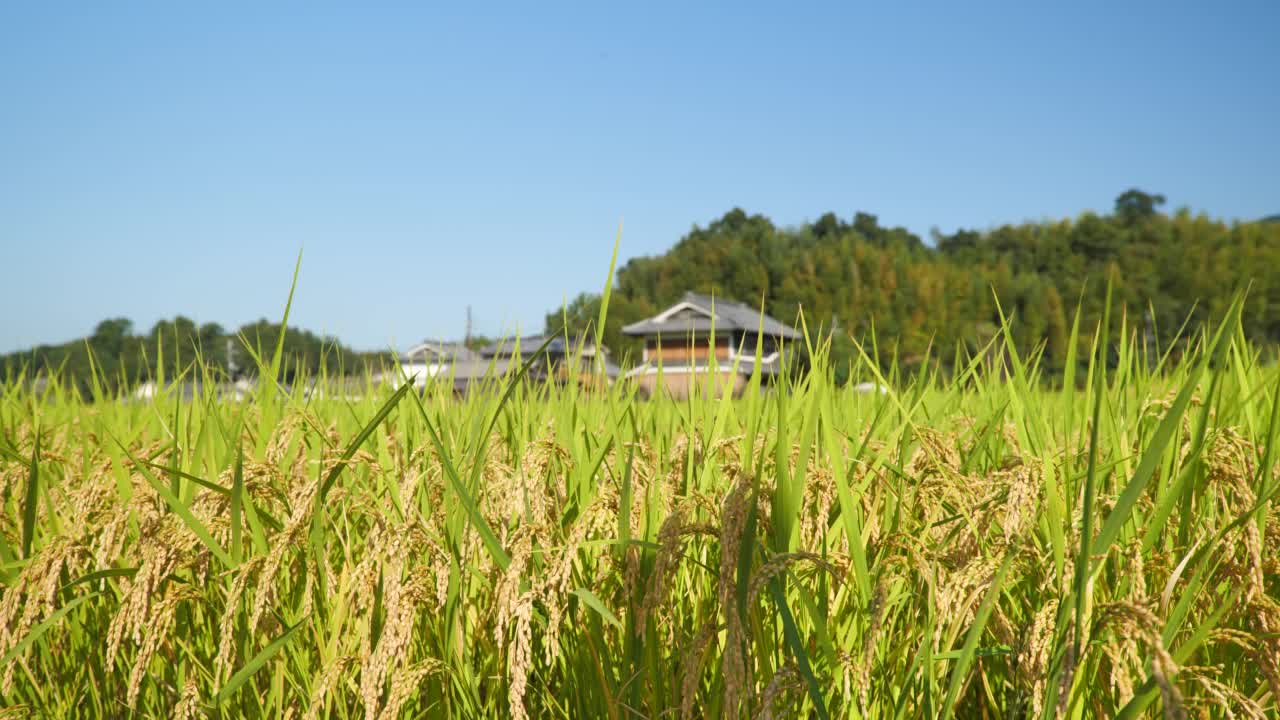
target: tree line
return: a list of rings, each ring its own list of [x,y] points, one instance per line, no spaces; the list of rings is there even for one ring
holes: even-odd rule
[[[664,255],[631,259],[617,271],[603,339],[617,357],[640,354],[637,342],[620,334],[621,325],[658,313],[690,289],[756,305],[780,320],[795,323],[801,315],[812,334],[831,338],[836,370],[855,352],[854,341],[869,345],[873,337],[885,360],[910,367],[928,356],[945,366],[958,349],[977,354],[1000,329],[1002,310],[1021,352],[1042,351],[1042,365],[1050,377],[1060,374],[1067,361],[1071,324],[1079,307],[1082,343],[1089,341],[1102,313],[1108,278],[1113,286],[1113,312],[1125,311],[1128,328],[1162,351],[1222,314],[1238,291],[1249,288],[1243,324],[1248,337],[1265,346],[1280,343],[1280,225],[1274,222],[1229,223],[1182,209],[1166,215],[1162,196],[1133,189],[1120,194],[1110,215],[1086,212],[1073,219],[1009,224],[984,231],[934,232],[929,242],[901,227],[883,227],[874,215],[858,212],[849,221],[831,213],[798,227],[779,227],[764,216],[734,209],[705,227],[695,227]],[[598,317],[600,295],[586,292],[546,316],[547,330],[568,326],[571,333],[585,332]]]
[[[945,368],[957,350],[978,354],[1000,330],[1002,311],[1021,352],[1040,352],[1047,377],[1060,376],[1068,357],[1071,322],[1079,308],[1082,343],[1089,343],[1102,312],[1109,277],[1114,311],[1124,310],[1128,329],[1139,333],[1154,349],[1168,349],[1221,314],[1240,290],[1249,288],[1242,321],[1247,335],[1262,347],[1280,347],[1280,238],[1278,218],[1231,223],[1182,210],[1163,213],[1164,197],[1134,189],[1119,195],[1110,214],[1084,213],[1072,219],[1009,224],[983,231],[934,232],[928,242],[902,227],[884,227],[875,215],[859,212],[847,220],[831,212],[797,227],[780,227],[764,216],[735,208],[705,227],[696,226],[663,255],[632,258],[617,270],[603,341],[622,364],[639,357],[639,342],[621,335],[622,325],[656,314],[690,290],[757,305],[781,321],[797,324],[801,316],[813,337],[828,339],[837,375],[856,352],[855,342],[869,348],[874,338],[884,363],[917,368],[927,356]],[[179,373],[198,358],[217,380],[256,376],[255,353],[272,353],[282,328],[264,319],[229,332],[217,323],[200,324],[180,315],[138,334],[128,318],[102,320],[89,338],[0,356],[0,382],[23,371],[29,379],[55,370],[87,392],[95,371],[108,390]],[[361,374],[390,360],[386,353],[357,353],[333,338],[290,327],[285,330],[285,383],[301,373]],[[600,294],[582,292],[567,305],[546,314],[546,332],[590,333],[599,313]],[[1088,357],[1087,345],[1076,356]]]
[[[259,369],[258,357],[268,362],[280,338],[281,324],[262,319],[229,332],[217,323],[199,324],[182,315],[155,323],[147,333],[136,333],[131,319],[112,318],[101,321],[88,338],[0,356],[0,381],[15,379],[22,372],[28,380],[55,372],[87,394],[91,389],[95,372],[99,382],[109,392],[159,378],[175,379],[196,360],[211,381],[228,381],[257,376]],[[288,326],[284,332],[284,355],[286,359],[279,380],[288,383],[298,376],[311,376],[322,371],[331,376],[361,374],[382,362],[386,354],[355,352],[335,339]]]

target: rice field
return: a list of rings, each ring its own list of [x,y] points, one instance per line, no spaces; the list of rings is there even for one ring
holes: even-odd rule
[[[953,375],[884,373],[869,347],[852,376],[891,388],[881,396],[830,384],[820,347],[812,348],[816,371],[769,392],[642,401],[623,383],[602,391],[527,382],[515,371],[461,400],[445,390],[369,386],[359,398],[323,397],[266,385],[244,402],[162,392],[147,402],[81,397],[55,381],[39,398],[13,378],[0,399],[0,674],[0,717],[578,718],[1275,717],[1280,707],[1280,517],[1274,440],[1280,428],[1280,373],[1244,342],[1233,314],[1177,361],[1146,353],[1121,321],[1116,343],[1091,343],[1095,328],[1073,330],[1071,346],[1085,348],[1060,390],[1046,387],[1036,360],[1006,346],[959,363]],[[271,378],[283,360],[278,354],[262,367]]]

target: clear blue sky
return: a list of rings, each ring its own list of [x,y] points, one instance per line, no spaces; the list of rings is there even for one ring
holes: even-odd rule
[[[1116,194],[1134,185],[1213,216],[1250,219],[1280,211],[1280,1],[1252,3],[882,3],[892,8],[856,9],[860,4],[630,4],[482,6],[424,10],[429,3],[335,7],[312,3],[5,3],[0,6],[0,352],[84,336],[102,317],[128,316],[140,330],[177,313],[230,327],[281,313],[298,248],[305,252],[293,319],[362,349],[405,347],[424,336],[459,336],[470,303],[478,332],[535,331],[564,297],[602,287],[618,220],[625,217],[621,258],[662,252],[689,230],[739,206],[793,226],[832,210],[845,218],[862,209],[921,233],[1107,210]]]

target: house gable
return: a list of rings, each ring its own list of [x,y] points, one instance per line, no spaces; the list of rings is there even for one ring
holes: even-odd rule
[[[759,333],[784,340],[800,338],[797,332],[770,317],[739,303],[700,295],[690,292],[680,301],[655,316],[624,326],[621,330],[625,335],[651,337],[657,335],[668,337],[678,334],[688,336],[704,336],[713,329],[719,334],[723,332]]]
[[[672,321],[698,319],[714,317],[711,310],[688,301],[683,301],[671,307],[652,318],[652,322],[659,324]]]

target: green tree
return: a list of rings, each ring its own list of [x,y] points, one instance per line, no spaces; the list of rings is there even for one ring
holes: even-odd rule
[[[1115,203],[1115,215],[1126,225],[1133,225],[1150,219],[1157,214],[1157,208],[1165,203],[1166,199],[1162,194],[1149,194],[1133,187],[1117,197]]]
[[[103,320],[97,325],[89,341],[95,352],[105,358],[114,358],[120,355],[124,347],[125,341],[131,336],[133,325],[131,320],[121,317]]]
[[[1113,215],[1086,213],[1074,218],[1000,226],[986,231],[960,229],[949,235],[935,233],[932,248],[904,229],[884,227],[874,215],[860,211],[848,222],[831,212],[795,229],[777,227],[766,217],[736,208],[704,227],[696,226],[664,254],[632,259],[619,267],[605,335],[615,351],[631,342],[619,335],[621,325],[655,314],[691,289],[755,305],[763,299],[765,312],[791,323],[802,308],[810,327],[839,325],[841,336],[867,345],[874,334],[880,348],[918,356],[931,346],[942,357],[959,345],[975,352],[999,323],[992,292],[1014,319],[1013,333],[1022,353],[1043,345],[1044,366],[1050,376],[1061,372],[1067,355],[1068,321],[1079,307],[1082,336],[1100,320],[1108,275],[1112,272],[1114,310],[1136,319],[1150,308],[1155,339],[1166,348],[1186,319],[1191,333],[1223,312],[1237,290],[1253,284],[1243,318],[1248,336],[1259,343],[1280,343],[1280,282],[1268,271],[1280,262],[1280,225],[1269,223],[1230,224],[1181,211],[1169,216],[1157,212],[1165,198],[1134,189],[1120,195]],[[566,308],[571,330],[587,329],[598,315],[598,295],[581,295]],[[562,325],[560,310],[548,314],[548,329]]]

